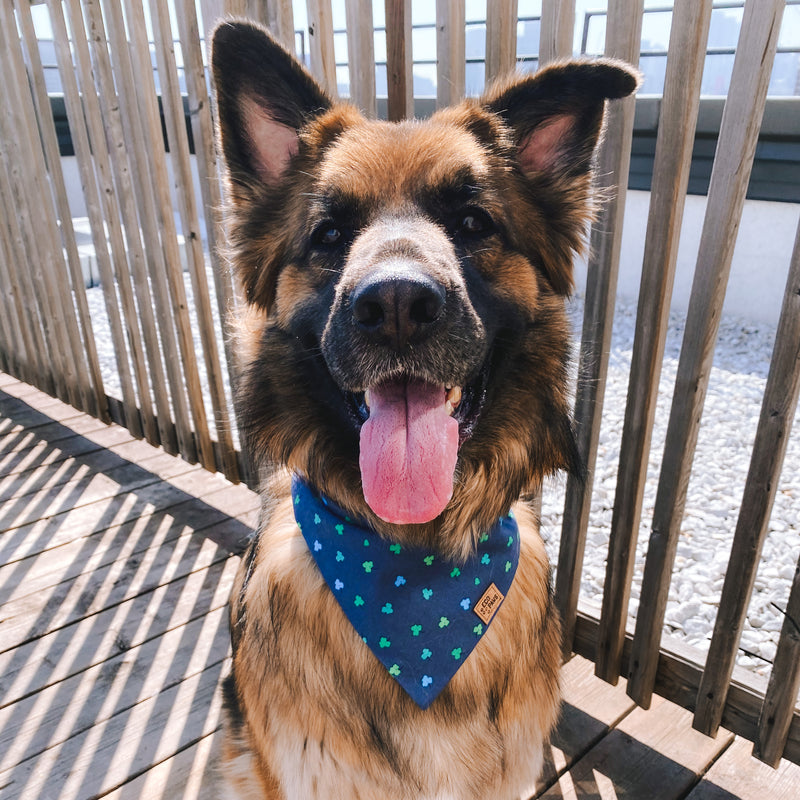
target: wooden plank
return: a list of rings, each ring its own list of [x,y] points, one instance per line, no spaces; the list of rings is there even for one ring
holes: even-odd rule
[[[684,644],[679,640],[670,638],[662,643],[654,693],[691,711],[694,710],[702,672],[700,665],[702,653],[698,649]],[[758,721],[767,682],[764,678],[740,667],[735,666],[722,717],[722,724],[728,731],[753,741],[757,733]],[[599,624],[594,616],[579,610],[575,639],[575,652],[591,660],[597,660],[597,635]],[[794,711],[783,757],[800,765],[800,711]],[[622,664],[624,673],[628,668],[633,635],[628,633],[624,642]]]
[[[83,354],[86,359],[91,390],[86,393],[86,407],[89,412],[105,421],[109,421],[105,394],[78,250],[61,162],[52,109],[45,82],[43,68],[29,3],[17,0],[15,4],[20,31],[25,44],[26,60],[29,68],[38,118],[42,121],[39,130],[48,164],[48,169],[58,213],[60,229],[71,279],[71,287],[80,322]]]
[[[0,773],[0,784],[9,798],[46,797],[53,786],[58,786],[60,800],[75,800],[102,795],[216,730],[220,724],[221,700],[218,685],[228,668],[227,662],[221,661],[188,678],[177,685],[141,702],[126,712],[115,714],[106,723],[74,736],[42,753]]]
[[[345,0],[350,89],[350,101],[357,105],[368,118],[377,117],[377,107],[375,82],[374,30],[372,0]]]
[[[5,254],[5,264],[8,274],[4,287],[12,294],[21,335],[22,350],[20,354],[24,359],[19,377],[34,383],[47,391],[54,392],[54,383],[52,373],[52,364],[44,359],[45,351],[41,329],[34,318],[35,307],[29,300],[29,276],[24,266],[26,261],[22,235],[17,216],[12,210],[15,206],[10,178],[6,166],[8,158],[5,144],[0,136],[0,219],[2,219],[3,243]]]
[[[35,154],[30,139],[39,134],[25,125],[22,116],[27,109],[25,95],[28,91],[27,78],[19,68],[21,58],[16,40],[4,38],[17,27],[10,7],[5,3],[0,8],[0,68],[7,79],[4,95],[5,102],[0,107],[0,137],[3,141],[4,159],[9,181],[9,211],[16,217],[15,224],[20,236],[18,253],[21,259],[17,262],[18,273],[26,284],[26,304],[30,304],[33,325],[40,328],[46,348],[44,352],[55,356],[54,365],[50,369],[55,394],[63,400],[76,404],[74,378],[69,369],[63,371],[59,368],[67,357],[63,327],[54,309],[53,289],[47,282],[45,272],[51,270],[55,255],[46,216],[41,230],[33,228],[34,215],[30,210],[45,204],[41,175],[34,162]]]
[[[331,0],[307,0],[308,30],[312,73],[330,97],[334,99],[338,97],[335,62]]]
[[[754,759],[749,752],[749,744],[745,739],[738,738],[711,767],[703,779],[686,798],[688,800],[762,800],[767,796],[771,800],[796,800],[800,781],[800,766],[785,761],[776,769],[772,769]]]
[[[139,240],[140,234],[131,192],[130,167],[122,136],[120,117],[121,102],[118,97],[105,44],[106,39],[101,20],[87,16],[85,24],[78,0],[68,0],[65,4],[71,32],[77,42],[73,47],[83,96],[93,153],[102,191],[104,225],[101,231],[93,229],[95,248],[98,237],[107,235],[111,246],[114,274],[128,345],[127,351],[116,353],[118,363],[130,358],[137,391],[138,408],[129,412],[135,417],[132,424],[125,422],[136,436],[144,435],[151,443],[159,443],[159,437],[148,379],[143,334],[132,281],[132,272],[143,269],[144,258]],[[97,4],[88,0],[85,4],[90,12]],[[87,92],[91,94],[91,102],[86,101]]]
[[[115,81],[100,5],[92,0],[85,0],[86,26],[93,33],[89,38],[92,56],[94,78],[97,85],[103,122],[109,144],[108,152],[117,190],[121,229],[116,218],[110,223],[113,250],[119,254],[123,248],[126,257],[115,259],[119,289],[128,330],[133,332],[131,347],[145,437],[151,444],[169,443],[170,408],[159,350],[140,228],[137,216],[133,183],[138,172],[130,157],[130,137],[125,138],[123,118],[129,105],[116,94],[120,81]],[[74,0],[71,7],[71,18],[80,17],[80,9]],[[151,387],[155,398],[155,412],[152,406]],[[124,229],[124,244],[121,238]]]
[[[0,654],[0,695],[3,705],[19,700],[34,692],[58,683],[102,663],[110,657],[158,637],[167,631],[178,628],[216,609],[225,608],[238,565],[238,558],[216,560],[206,568],[180,575],[149,592],[142,593],[92,616],[80,618],[70,626],[53,631]]]
[[[543,794],[542,798],[585,797],[614,800],[619,797],[644,798],[651,800],[675,800],[684,796],[732,741],[732,735],[724,733],[716,741],[691,730],[689,712],[660,698],[649,711],[637,708],[593,748],[571,769],[559,778],[558,783]]]
[[[518,0],[497,0],[487,5],[485,78],[487,86],[493,80],[510,72],[514,71],[516,63],[516,33]]]
[[[72,140],[75,151],[103,289],[103,293],[116,359],[127,425],[135,436],[141,437],[143,433],[134,394],[132,374],[126,351],[125,336],[121,319],[112,263],[106,239],[105,222],[114,232],[114,256],[124,260],[124,244],[112,220],[117,219],[115,195],[96,92],[93,85],[84,87],[83,100],[77,82],[78,69],[73,63],[65,21],[61,4],[55,0],[49,0],[48,4],[56,54]],[[85,37],[81,45],[75,49],[81,56],[80,73],[83,81],[91,80],[91,68],[88,62]]]
[[[193,289],[193,302],[202,345],[208,387],[217,437],[224,459],[218,468],[233,479],[238,479],[238,471],[231,434],[231,423],[222,378],[222,371],[215,327],[211,306],[190,158],[188,138],[185,124],[183,100],[179,83],[168,6],[163,0],[150,0],[151,18],[155,38],[162,102],[167,126],[170,151],[177,191],[178,204],[188,256],[188,268]],[[211,446],[208,428],[204,413],[201,426],[195,419],[195,430],[198,440],[202,463],[209,469],[217,469],[213,453],[206,455]],[[198,385],[190,393],[200,390],[198,374]],[[194,381],[194,373],[186,377]]]
[[[464,98],[465,92],[465,0],[436,0],[437,94],[437,109],[457,103]]]
[[[115,562],[157,547],[178,547],[176,540],[182,536],[199,534],[218,543],[223,534],[245,536],[250,532],[251,528],[200,501],[187,501],[169,509],[99,531],[87,537],[72,540],[57,547],[48,548],[25,558],[0,567],[0,600],[3,604],[20,601],[27,596],[54,589],[62,584],[102,568],[108,568]]]
[[[143,551],[87,574],[83,574],[40,593],[6,602],[3,606],[3,617],[0,621],[1,650],[6,651],[75,623],[81,619],[153,590],[159,586],[185,574],[205,568],[217,561],[228,558],[227,552],[209,540],[188,534],[175,540],[169,546]]]
[[[628,714],[635,708],[635,704],[627,696],[622,686],[614,687],[594,677],[592,662],[576,655],[562,667],[561,675],[563,699],[560,719],[550,743],[545,749],[545,762],[542,774],[537,782],[537,791],[541,793],[554,784],[560,775],[567,771]]]
[[[40,442],[22,450],[16,450],[4,454],[0,452],[0,474],[7,477],[27,472],[37,468],[46,467],[51,469],[64,460],[84,455],[102,449],[104,445],[78,435],[74,435],[60,441],[57,445],[46,442]],[[132,440],[132,435],[125,429],[115,426],[110,429],[109,444],[126,442]]]
[[[235,386],[238,372],[236,355],[233,345],[234,337],[230,324],[231,313],[238,303],[231,273],[221,257],[220,251],[225,239],[222,223],[222,198],[211,110],[211,99],[208,93],[205,68],[200,45],[199,30],[195,4],[186,0],[176,0],[175,7],[180,35],[185,77],[196,157],[196,163],[202,199],[209,255],[212,267],[217,305],[230,386]],[[286,3],[281,0],[278,4],[284,14]],[[291,2],[287,11],[291,16]]]
[[[797,623],[800,618],[800,561],[796,569],[786,609],[778,646],[759,720],[759,729],[753,752],[756,757],[773,767],[777,767],[784,749],[800,689],[800,628]]]
[[[646,706],[652,693],[657,654],[692,466],[735,243],[762,118],[784,2],[778,0],[768,5],[747,5],[722,122],[714,165],[675,385],[639,605],[633,660],[634,671],[629,677],[629,689],[636,701]]]
[[[47,749],[63,744],[68,739],[108,722],[113,716],[129,712],[138,704],[174,687],[187,678],[224,660],[230,648],[226,608],[207,609],[203,615],[185,625],[166,632],[144,643],[122,651],[109,652],[105,661],[60,682],[28,695],[0,709],[0,771],[35,757]]]
[[[291,0],[266,0],[266,7],[267,17],[266,24],[276,37],[290,52],[294,53],[296,48],[295,43],[294,18]],[[259,4],[264,1],[260,0]]]
[[[58,216],[58,221],[71,280],[71,296],[75,302],[80,322],[80,336],[78,345],[82,364],[85,357],[84,407],[91,413],[107,421],[108,411],[89,309],[78,250],[60,157],[53,114],[45,83],[43,69],[29,4],[16,0],[17,22],[25,45],[25,55],[39,123],[39,132],[43,146]],[[65,302],[71,297],[68,292],[63,299],[68,311],[72,307]]]
[[[606,112],[606,135],[597,157],[597,187],[608,199],[600,210],[591,232],[574,416],[576,424],[576,441],[586,472],[586,478],[568,475],[555,586],[555,600],[562,620],[563,656],[568,658],[571,650],[591,503],[594,467],[596,463],[610,351],[630,158],[635,100],[631,97],[608,105]],[[640,47],[644,0],[613,0],[609,3],[605,54],[636,65]]]
[[[725,687],[733,666],[764,543],[800,390],[800,230],[799,226],[774,348],[749,468],[713,634],[698,695],[695,723],[699,730],[713,733],[719,724],[721,709],[725,701]],[[794,707],[795,698],[791,698],[790,711]]]
[[[387,71],[387,93],[388,119],[395,122],[414,117],[413,94],[413,73],[411,4],[402,0],[385,0]]]
[[[197,445],[191,429],[192,425],[207,427],[201,394],[198,390],[197,366],[183,280],[162,131],[147,33],[142,4],[125,0],[125,14],[131,45],[124,48],[130,51],[135,93],[138,103],[131,104],[142,114],[139,118],[141,141],[147,143],[148,149],[137,161],[138,166],[149,179],[144,182],[140,210],[150,243],[148,251],[152,259],[150,278],[153,283],[165,362],[170,380],[178,449],[189,462],[198,460]],[[125,28],[117,4],[110,4],[108,11],[109,24],[113,17],[116,36],[124,42]],[[139,139],[134,131],[134,142]]]
[[[222,795],[221,776],[219,765],[219,758],[222,746],[223,734],[222,728],[201,739],[194,745],[181,751],[169,759],[159,764],[113,792],[103,796],[104,800],[134,800],[145,797],[180,797],[184,800],[216,800]]]
[[[575,26],[575,0],[543,0],[540,26],[539,67],[557,59],[570,57],[573,52],[573,42]],[[607,39],[611,27],[610,8],[607,20]],[[635,10],[631,9],[632,22],[637,15]],[[638,47],[635,58],[634,63],[638,62]]]
[[[603,599],[596,674],[613,683],[618,679],[648,458],[685,199],[708,30],[707,19],[712,0],[675,0],[663,100],[656,147],[656,155],[637,313],[637,320],[624,422]]]

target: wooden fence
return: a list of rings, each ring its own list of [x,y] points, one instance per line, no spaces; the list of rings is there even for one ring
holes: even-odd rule
[[[45,0],[115,353],[120,398],[108,393],[95,337],[97,322],[86,293],[29,0],[0,0],[0,241],[0,368],[104,420],[114,420],[155,444],[238,481],[247,474],[236,444],[236,420],[228,388],[237,369],[225,333],[227,311],[239,302],[229,277],[218,263],[220,193],[201,32],[223,10],[260,19],[291,47],[296,31],[289,0],[241,0],[224,4],[202,0],[202,23],[191,0],[150,0],[146,16],[139,0]],[[773,766],[783,756],[800,764],[800,627],[800,564],[794,578],[769,685],[733,667],[800,389],[800,231],[793,253],[772,364],[708,657],[661,634],[724,295],[785,0],[747,0],[713,169],[634,629],[627,629],[635,550],[641,527],[643,495],[713,0],[675,0],[658,137],[641,286],[602,609],[597,615],[583,609],[579,591],[608,367],[635,100],[613,105],[598,168],[600,185],[618,187],[592,231],[575,412],[579,443],[591,477],[568,481],[555,594],[565,625],[565,656],[574,650],[595,660],[597,674],[612,683],[626,676],[629,695],[646,707],[654,691],[694,711],[696,728],[713,735],[720,725],[753,740],[757,756]],[[410,2],[385,0],[389,119],[402,119],[413,111]],[[465,92],[464,3],[436,0],[438,104],[456,102]],[[374,41],[370,0],[347,1],[350,97],[369,114],[376,114]],[[491,0],[486,21],[486,79],[515,67],[517,0]],[[311,69],[332,94],[337,94],[331,0],[307,0]],[[608,0],[606,53],[635,63],[639,57],[644,0]],[[574,3],[542,0],[539,64],[572,52]],[[187,106],[195,158],[184,121]]]

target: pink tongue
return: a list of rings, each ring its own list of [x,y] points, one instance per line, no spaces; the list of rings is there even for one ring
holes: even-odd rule
[[[458,423],[445,410],[445,389],[419,381],[385,383],[370,390],[370,415],[362,427],[360,437],[360,467],[365,500],[375,513],[386,521],[397,524],[420,523],[432,520],[442,512],[451,498],[458,445]]]

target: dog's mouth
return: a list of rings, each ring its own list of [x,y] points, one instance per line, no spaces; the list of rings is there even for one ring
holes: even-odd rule
[[[348,394],[349,406],[360,428],[359,462],[365,500],[374,512],[385,521],[398,524],[424,523],[436,518],[446,507],[452,495],[455,471],[459,448],[472,434],[480,418],[486,399],[487,369],[463,386],[440,383],[406,374],[378,381],[362,392]]]

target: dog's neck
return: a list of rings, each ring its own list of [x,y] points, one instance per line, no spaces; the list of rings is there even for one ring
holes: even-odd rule
[[[483,635],[512,584],[519,557],[519,533],[513,514],[504,515],[478,538],[478,545],[471,558],[455,562],[430,549],[406,546],[386,539],[327,500],[296,475],[292,483],[292,499],[295,517],[311,554],[328,586],[353,627],[382,664],[419,706],[427,707],[444,688]]]

